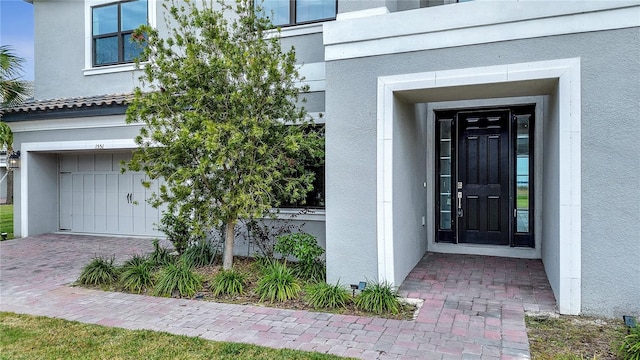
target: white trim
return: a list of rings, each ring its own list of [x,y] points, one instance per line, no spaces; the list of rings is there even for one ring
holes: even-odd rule
[[[71,118],[43,120],[18,121],[9,123],[13,133],[37,131],[58,130],[80,129],[99,128],[105,128],[127,126],[141,126],[138,124],[125,124],[124,115],[114,115],[112,116],[99,116],[91,117]]]
[[[284,38],[298,36],[320,33],[322,33],[323,29],[323,23],[312,23],[314,24],[309,24],[292,26],[280,28],[280,38]],[[277,30],[271,30],[266,33],[267,37],[271,37],[277,34]]]
[[[93,43],[92,28],[92,19],[91,8],[98,5],[120,2],[117,0],[84,0],[85,39],[85,62],[83,71],[83,75],[87,76],[111,73],[123,72],[135,70],[135,64],[131,63],[110,65],[108,66],[94,67],[92,60]],[[148,25],[155,28],[157,25],[157,0],[148,0]]]
[[[344,13],[338,13],[336,19],[338,21],[351,19],[369,17],[374,16],[385,15],[391,13],[387,7],[383,6],[384,7],[371,8],[357,11],[353,11]]]
[[[29,169],[29,160],[31,152],[54,152],[74,150],[82,150],[101,151],[119,149],[135,149],[137,146],[133,139],[105,139],[101,140],[75,141],[30,142],[20,144],[21,158],[20,178],[21,187],[20,192],[21,196],[20,200],[21,208],[20,212],[21,214],[21,236],[25,237],[29,236],[29,220],[28,216],[29,204],[29,189],[28,185]],[[100,150],[96,150],[97,145],[101,145]]]
[[[560,240],[559,259],[560,264],[559,275],[558,304],[561,313],[570,314],[579,314],[581,306],[581,202],[580,198],[581,186],[581,110],[580,58],[566,59],[472,68],[378,77],[377,132],[377,229],[379,280],[394,280],[393,232],[393,217],[392,150],[395,97],[407,92],[426,90],[421,102],[429,102],[434,89],[438,93],[455,87],[457,91],[452,93],[452,98],[439,100],[460,100],[465,87],[472,85],[509,84],[517,82],[545,80],[558,83],[556,96],[559,104],[558,117],[560,122],[558,159],[560,167],[559,182],[559,236]],[[532,88],[530,95],[545,95],[548,89]],[[494,91],[498,87],[487,88],[487,92]]]
[[[640,26],[640,4],[636,1],[557,1],[546,3],[539,1],[473,1],[463,3],[390,13],[386,15],[335,21],[324,25],[325,61],[362,57],[496,42],[568,34],[627,28]]]

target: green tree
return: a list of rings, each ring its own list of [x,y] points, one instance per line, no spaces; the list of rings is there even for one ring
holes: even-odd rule
[[[0,106],[4,108],[18,105],[30,96],[30,90],[27,82],[20,80],[23,71],[22,67],[24,63],[24,59],[17,56],[9,46],[4,45],[0,47]]]
[[[197,5],[187,1],[163,5],[169,14],[165,19],[170,34],[164,38],[153,28],[146,25],[135,31],[134,38],[146,46],[141,58],[147,61],[138,63],[142,70],[141,84],[127,110],[127,122],[144,125],[135,140],[138,147],[127,167],[134,171],[144,170],[151,179],[163,179],[163,184],[150,201],[155,206],[167,203],[167,210],[190,220],[193,231],[202,236],[213,229],[224,228],[225,246],[223,268],[230,269],[232,265],[236,222],[240,219],[263,216],[283,201],[300,201],[312,189],[313,173],[305,168],[309,161],[321,161],[324,157],[323,140],[303,106],[297,106],[299,93],[307,90],[296,85],[302,80],[298,74],[294,50],[282,51],[278,31],[274,30],[267,19],[257,16],[251,0],[239,0],[232,6],[205,0]]]
[[[27,82],[20,80],[24,59],[15,55],[11,47],[5,45],[0,47],[0,108],[5,108],[19,105],[21,103],[30,96],[30,89]],[[2,122],[0,125],[0,147],[6,149],[7,154],[13,153],[13,134],[10,128],[6,123]],[[11,170],[7,168],[7,197],[6,203],[10,204],[13,203],[13,174]],[[2,113],[0,111],[0,118]]]

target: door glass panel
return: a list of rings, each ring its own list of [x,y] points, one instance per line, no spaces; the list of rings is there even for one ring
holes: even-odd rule
[[[440,214],[440,230],[451,230],[452,226],[451,221],[451,205],[452,201],[451,182],[451,155],[452,153],[451,148],[452,144],[451,139],[451,127],[452,123],[450,119],[440,120],[439,139],[440,145],[439,162],[440,160],[439,172],[440,206],[439,210]]]
[[[516,222],[516,232],[525,233],[530,231],[529,226],[530,192],[529,135],[530,131],[529,116],[527,115],[517,116],[516,151],[516,181],[517,191],[516,207],[517,211]]]

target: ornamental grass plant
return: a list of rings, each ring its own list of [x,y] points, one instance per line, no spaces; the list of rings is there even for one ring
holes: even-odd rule
[[[202,288],[202,281],[201,276],[192,271],[192,267],[187,263],[183,261],[179,261],[179,262],[166,265],[159,273],[158,280],[154,288],[153,294],[157,296],[170,297],[175,291],[182,297],[191,297]]]
[[[216,275],[213,280],[211,286],[211,290],[215,296],[226,295],[240,295],[244,293],[244,289],[246,284],[246,275],[238,271],[233,269],[229,270],[223,270]]]
[[[359,295],[354,299],[356,307],[362,310],[380,314],[385,312],[389,312],[396,315],[400,310],[400,303],[398,297],[397,290],[393,288],[388,282],[378,283],[369,282]]]
[[[84,267],[78,280],[78,283],[85,285],[92,285],[96,286],[103,285],[109,285],[115,282],[118,277],[118,270],[114,264],[114,258],[99,257],[95,256],[91,261],[91,262]]]
[[[282,302],[298,297],[301,291],[301,287],[298,283],[291,269],[284,264],[279,262],[274,262],[265,268],[264,273],[258,281],[258,284],[255,290],[256,294],[260,297],[260,301],[268,300],[271,302],[277,301]]]
[[[306,294],[305,298],[308,303],[316,309],[323,308],[328,309],[345,308],[350,298],[348,290],[342,285],[339,282],[334,285],[323,282],[319,282],[309,285],[306,289]]]

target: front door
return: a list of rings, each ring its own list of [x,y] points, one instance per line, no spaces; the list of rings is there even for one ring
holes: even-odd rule
[[[468,110],[437,112],[436,117],[437,146],[436,151],[437,160],[436,213],[438,228],[436,241],[443,242],[489,245],[522,246],[533,247],[532,220],[528,215],[532,209],[532,162],[529,157],[532,153],[533,106],[508,108]]]

